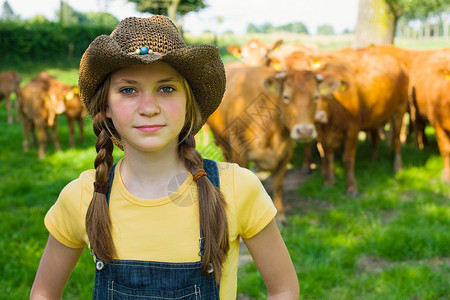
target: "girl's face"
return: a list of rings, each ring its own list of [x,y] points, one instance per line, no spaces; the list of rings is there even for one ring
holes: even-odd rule
[[[125,150],[132,148],[146,152],[152,152],[164,149],[170,145],[177,147],[178,137],[185,123],[186,113],[186,93],[180,74],[169,65],[162,62],[156,62],[146,65],[135,65],[118,70],[111,75],[111,79],[108,96],[108,107],[105,115],[112,120],[114,125],[121,138]]]

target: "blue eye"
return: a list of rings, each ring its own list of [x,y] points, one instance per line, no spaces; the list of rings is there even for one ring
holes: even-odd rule
[[[128,94],[132,94],[135,90],[132,88],[127,88],[129,87],[125,88],[124,88],[120,90],[121,93]]]
[[[165,86],[161,88],[160,87],[160,91],[164,93],[170,93],[174,91],[174,88],[169,86]]]

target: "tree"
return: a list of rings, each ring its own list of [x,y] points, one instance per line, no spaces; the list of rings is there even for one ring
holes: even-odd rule
[[[284,25],[276,27],[277,30],[292,32],[297,33],[304,33],[308,34],[308,30],[305,24],[301,22],[297,22],[295,23],[291,23]]]
[[[18,17],[14,12],[9,4],[7,0],[5,0],[3,4],[3,6],[1,16],[0,18],[4,20],[17,20],[18,18]]]
[[[333,35],[334,33],[334,29],[331,25],[327,24],[322,24],[324,25],[319,25],[317,29],[317,34],[322,35]]]
[[[393,44],[395,31],[400,17],[404,16],[410,19],[421,18],[427,18],[433,13],[437,13],[444,10],[448,10],[450,6],[447,0],[360,0],[359,4],[357,25],[355,31],[355,39],[354,46],[358,48],[367,46],[371,44]]]
[[[145,12],[153,14],[165,15],[169,17],[179,28],[182,21],[185,15],[190,12],[195,12],[207,6],[202,0],[126,0],[136,4],[136,9],[141,12]]]
[[[114,28],[119,22],[119,20],[114,16],[109,13],[105,12],[87,12],[89,13],[84,13],[84,18],[82,22],[80,24],[92,26],[102,26]]]
[[[60,23],[65,25],[72,24],[79,24],[84,22],[86,18],[83,14],[79,12],[74,10],[69,4],[64,1],[61,1],[61,3],[60,10],[56,12],[60,18]]]

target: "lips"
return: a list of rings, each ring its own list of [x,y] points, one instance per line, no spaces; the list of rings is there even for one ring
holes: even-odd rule
[[[139,130],[139,131],[151,133],[156,132],[166,126],[164,125],[144,125],[142,126],[136,126],[135,128]]]

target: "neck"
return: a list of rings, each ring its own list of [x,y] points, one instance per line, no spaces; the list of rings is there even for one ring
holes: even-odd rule
[[[120,171],[122,179],[128,191],[134,195],[139,197],[148,199],[160,197],[167,195],[167,187],[169,182],[173,181],[174,177],[181,174],[188,174],[184,166],[183,161],[179,158],[178,151],[178,146],[176,142],[171,145],[159,151],[151,152],[143,152],[125,149],[124,159],[122,163]]]

